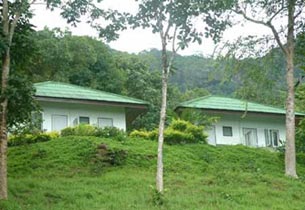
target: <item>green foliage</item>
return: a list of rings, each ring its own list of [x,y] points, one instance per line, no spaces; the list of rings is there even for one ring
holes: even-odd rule
[[[72,135],[79,136],[95,136],[96,134],[96,127],[86,124],[80,124],[80,125],[73,127],[68,127],[62,130],[61,133],[62,136],[68,136]]]
[[[164,205],[165,200],[165,196],[163,192],[159,192],[157,189],[153,189],[152,198],[152,203],[156,206],[160,207]]]
[[[59,133],[55,132],[50,132],[46,133],[40,133],[30,134],[26,134],[10,135],[9,138],[8,142],[8,146],[17,146],[31,144],[39,142],[44,142],[49,141],[52,139],[58,138],[59,137]]]
[[[127,137],[126,132],[122,130],[115,127],[106,127],[102,128],[98,128],[95,134],[95,136],[99,137],[110,138],[117,139],[115,140],[121,141],[125,141]]]
[[[195,143],[199,142],[206,143],[206,141],[207,135],[203,132],[205,127],[201,126],[197,126],[187,121],[182,120],[178,119],[179,120],[173,120],[172,122],[167,129],[166,129],[164,134],[165,138],[165,142],[170,143],[168,144],[183,143]]]
[[[61,136],[91,136],[107,138],[111,138],[115,139],[119,141],[123,141],[126,140],[126,133],[122,130],[115,127],[110,127],[98,128],[94,126],[86,124],[80,124],[80,125],[73,127],[68,127],[62,130],[61,132]]]
[[[110,166],[119,166],[123,165],[126,161],[127,155],[128,155],[127,151],[118,149],[111,149],[105,144],[101,144],[97,147],[95,155],[92,160],[92,169],[95,174],[100,174],[98,173],[104,172],[105,169]]]
[[[132,130],[134,131],[130,132],[129,137],[134,138],[147,139],[151,139],[150,137],[150,133],[152,133],[145,130]]]
[[[186,133],[178,130],[174,130],[174,129],[169,128],[165,130],[164,135],[164,142],[171,145],[176,144],[183,144],[192,143],[196,143],[199,141],[190,133]]]
[[[206,143],[206,141],[207,135],[203,132],[205,127],[201,126],[197,126],[187,121],[181,120],[177,119],[179,120],[173,120],[169,126],[165,129],[164,134],[164,142],[168,144],[177,144],[198,143]],[[152,131],[140,130],[135,130],[130,133],[129,136],[133,138],[139,138],[153,140],[157,140],[158,136],[158,130],[156,129]]]
[[[66,127],[68,128],[63,128],[65,129],[61,130],[61,136],[65,137],[66,136],[71,136],[75,135],[75,131],[74,127]]]
[[[9,79],[8,88],[5,95],[8,99],[8,104],[7,125],[11,132],[16,132],[14,131],[22,130],[33,127],[35,123],[33,121],[31,113],[39,110],[40,108],[37,102],[33,97],[35,90],[31,82],[28,77],[20,73],[17,69],[13,69],[12,74]],[[29,65],[28,63],[23,65]]]
[[[305,154],[305,119],[302,119],[297,126],[296,130],[295,139],[296,151],[299,152],[304,152]]]
[[[206,127],[208,127],[215,123],[219,120],[219,117],[209,116],[208,116],[202,111],[197,109],[185,108],[179,114],[180,119],[191,122],[192,124],[199,125]],[[178,111],[180,111],[179,109]]]
[[[229,209],[245,209],[249,210],[268,209],[299,209],[305,205],[304,197],[305,182],[304,184],[305,164],[297,164],[298,172],[300,178],[296,180],[288,178],[283,175],[284,166],[283,159],[278,158],[278,152],[271,151],[261,148],[250,148],[243,146],[222,146],[216,147],[204,144],[164,145],[165,154],[164,163],[166,190],[164,197],[165,203],[158,208],[154,202],[154,193],[150,186],[154,186],[157,142],[149,141],[130,140],[124,143],[110,139],[91,137],[73,137],[55,139],[47,142],[9,148],[8,157],[8,174],[10,182],[9,189],[10,197],[9,201],[0,201],[0,209],[7,210],[19,210],[50,209],[54,210],[73,209],[104,209],[122,209],[126,210],[143,209],[151,210],[162,209],[170,210],[185,209],[200,209],[205,208],[210,210]],[[101,167],[95,166],[95,157],[101,144],[107,145],[107,151],[125,151],[126,155],[118,155],[114,165],[107,163],[98,163]]]
[[[191,124],[190,122],[182,120],[175,120],[170,124],[170,128],[172,128],[174,130],[182,131],[182,132],[186,131],[186,130]]]

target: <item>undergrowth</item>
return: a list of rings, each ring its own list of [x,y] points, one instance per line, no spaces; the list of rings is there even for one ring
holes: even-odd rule
[[[120,142],[116,140],[93,137],[75,137],[71,136],[34,144],[13,147],[9,148],[8,160],[9,186],[9,200],[5,202],[0,202],[0,210],[61,210],[68,209],[73,210],[130,209],[205,209],[209,210],[244,209],[250,210],[273,209],[288,209],[303,210],[305,206],[305,177],[304,179],[305,165],[299,158],[298,169],[299,179],[295,180],[285,177],[283,159],[279,152],[270,151],[260,148],[249,148],[242,146],[225,146],[217,147],[201,144],[177,145],[164,145],[164,183],[167,191],[161,195],[155,193],[151,188],[155,183],[156,159],[157,143],[152,141],[135,139]]]

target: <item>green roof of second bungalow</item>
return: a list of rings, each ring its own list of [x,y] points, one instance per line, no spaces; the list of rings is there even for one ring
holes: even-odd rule
[[[177,108],[195,108],[213,110],[233,111],[250,112],[262,113],[277,114],[286,114],[286,110],[282,108],[272,107],[272,106],[260,104],[232,98],[217,96],[212,96],[211,95],[207,96],[198,98],[188,101],[182,103],[177,106]],[[296,115],[301,116],[305,116],[305,114],[297,112]]]
[[[122,103],[142,105],[148,105],[148,103],[142,100],[116,94],[106,92],[89,88],[65,83],[49,81],[44,82],[36,83],[35,82],[34,86],[36,90],[35,96],[40,97],[60,98],[67,99],[87,100],[96,101],[113,102],[118,103]]]

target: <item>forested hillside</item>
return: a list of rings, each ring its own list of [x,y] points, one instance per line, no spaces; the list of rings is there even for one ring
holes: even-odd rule
[[[33,83],[47,80],[60,81],[139,98],[148,101],[151,105],[148,113],[135,121],[134,127],[144,126],[147,130],[157,126],[158,120],[158,111],[160,106],[161,94],[161,52],[155,49],[144,51],[138,54],[131,54],[117,51],[112,49],[101,41],[85,36],[73,36],[70,32],[57,29],[51,30],[47,28],[41,31],[25,30],[20,32],[27,42],[23,48],[24,54],[16,53],[19,59],[14,62],[15,70],[22,73],[23,77],[27,76]],[[206,58],[200,55],[186,56],[176,55],[170,79],[169,92],[169,104],[168,109],[172,110],[179,102],[210,94],[225,95],[283,107],[285,102],[285,91],[286,87],[285,76],[285,63],[282,55],[278,49],[274,49],[262,57],[238,59],[232,53],[215,58]],[[304,107],[302,104],[304,85],[300,84],[296,92],[298,108],[301,112]],[[297,58],[302,64],[302,41],[304,37],[300,36]],[[296,71],[296,80],[303,74],[302,65],[298,65]],[[19,52],[16,47],[15,52]]]

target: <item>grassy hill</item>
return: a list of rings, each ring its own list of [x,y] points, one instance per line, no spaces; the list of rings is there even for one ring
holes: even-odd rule
[[[264,149],[247,148],[243,146],[230,146],[216,147],[199,144],[189,145],[165,146],[164,151],[165,166],[164,171],[166,192],[164,197],[165,203],[160,207],[154,205],[154,189],[157,142],[138,140],[130,140],[125,142],[89,137],[71,137],[57,139],[47,142],[9,148],[9,201],[0,202],[0,210],[98,210],[159,209],[174,210],[187,209],[224,210],[229,209],[254,210],[269,209],[298,210],[305,209],[305,180],[302,176],[296,181],[283,176],[284,167],[282,157],[276,152],[271,152]],[[298,175],[304,175],[305,165],[298,164]]]

